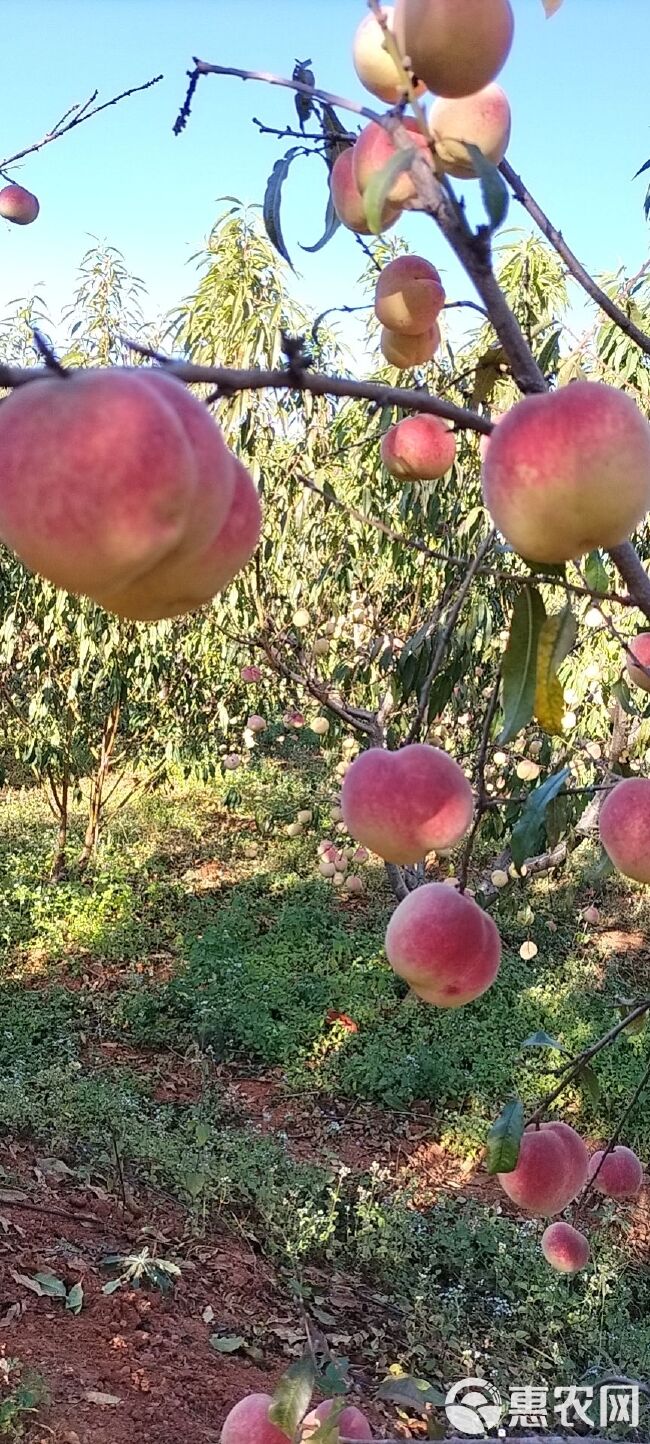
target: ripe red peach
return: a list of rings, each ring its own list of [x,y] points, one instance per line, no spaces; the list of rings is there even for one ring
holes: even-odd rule
[[[235,479],[235,489],[226,521],[211,541],[189,559],[185,556],[174,565],[172,561],[163,563],[128,587],[97,598],[105,609],[134,620],[151,621],[183,614],[202,606],[218,593],[224,590],[249,561],[259,544],[262,514],[258,493],[248,471],[237,458],[231,457]]]
[[[451,176],[462,179],[476,178],[476,172],[466,148],[467,143],[475,145],[488,160],[497,166],[503,160],[509,143],[511,127],[511,112],[506,94],[498,84],[492,83],[475,94],[457,99],[437,98],[431,109],[428,122],[435,146],[436,166]]]
[[[405,418],[390,429],[383,437],[380,448],[382,461],[391,475],[403,479],[435,480],[444,475],[453,464],[456,453],[456,438],[448,423],[437,417],[424,414]]]
[[[371,177],[382,169],[395,154],[398,148],[389,132],[379,122],[370,122],[361,132],[353,146],[353,170],[357,188],[363,196]],[[409,171],[404,171],[396,179],[388,195],[389,202],[400,205],[416,196],[415,184]],[[424,135],[415,119],[405,118],[402,123],[411,134],[412,144],[417,148],[432,162],[429,138]]]
[[[472,898],[440,883],[430,883],[415,889],[397,906],[388,924],[385,939],[386,956],[393,969],[421,999],[440,1007],[459,1007],[477,998],[491,986],[498,972],[501,952],[499,933],[491,917],[480,908]]]
[[[643,1165],[634,1151],[624,1145],[617,1145],[604,1158],[604,1149],[593,1153],[589,1167],[589,1177],[594,1179],[594,1188],[603,1194],[616,1199],[622,1199],[636,1196],[640,1191],[643,1180]]]
[[[344,1439],[368,1441],[372,1439],[372,1431],[369,1423],[364,1414],[357,1408],[353,1406],[344,1407],[338,1417],[337,1424],[340,1437]],[[327,1399],[306,1415],[302,1423],[300,1436],[301,1444],[305,1444],[316,1431],[319,1426],[330,1416],[335,1400]]]
[[[330,174],[330,190],[335,211],[341,223],[358,234],[369,235],[371,231],[366,216],[363,198],[355,180],[353,164],[354,145],[341,153],[335,161]],[[386,202],[383,213],[383,230],[395,224],[401,213],[401,207]]]
[[[650,507],[650,426],[631,396],[599,382],[577,381],[548,394],[527,396],[502,417],[490,438],[482,468],[484,501],[496,527],[525,560],[554,563],[575,559],[596,548],[611,548],[626,540]]]
[[[373,747],[361,753],[351,764],[343,781],[341,803],[345,825],[353,838],[389,862],[408,864],[423,859],[430,850],[452,848],[463,838],[472,822],[473,796],[469,782],[455,760],[446,751],[417,742],[394,751]]]
[[[645,691],[650,691],[650,632],[645,632],[636,636],[629,645],[629,649],[626,655],[626,667],[630,680]]]
[[[408,369],[430,361],[440,345],[441,339],[439,325],[435,322],[433,326],[420,335],[414,336],[404,336],[383,326],[380,338],[380,348],[387,362],[401,369]]]
[[[358,78],[367,90],[388,105],[396,105],[403,97],[405,92],[398,69],[385,44],[383,28],[374,14],[368,14],[359,24],[354,36],[352,54],[353,62]],[[381,9],[386,19],[389,31],[393,31],[394,19],[394,6],[385,4]],[[427,89],[423,84],[418,84],[415,93],[419,96]]]
[[[382,269],[375,288],[375,314],[383,326],[401,335],[418,336],[431,329],[436,321],[445,302],[445,294],[439,273],[435,267],[424,258],[416,255],[404,255],[395,258]]]
[[[588,1157],[585,1145],[576,1132],[567,1125],[542,1124],[540,1128],[529,1127],[522,1137],[518,1159],[514,1170],[497,1175],[502,1188],[514,1202],[531,1213],[542,1216],[560,1213],[579,1193],[586,1182],[588,1167]]]
[[[626,778],[617,784],[607,795],[601,806],[599,817],[600,840],[614,867],[625,876],[642,883],[650,883],[650,779],[640,778]]]
[[[502,68],[509,53],[513,37],[514,19],[508,0],[397,0],[395,12],[395,33],[402,55],[408,57],[414,72],[434,94],[455,98],[474,94],[493,80]]]
[[[580,1271],[587,1267],[590,1257],[590,1245],[586,1236],[564,1221],[558,1221],[546,1227],[541,1240],[541,1246],[545,1259],[555,1271],[566,1274],[572,1274]]]
[[[137,371],[98,369],[42,378],[16,389],[0,407],[0,535],[28,566],[63,588],[95,597],[132,582],[175,552],[194,525],[195,507],[213,524],[226,518],[234,490],[233,461],[218,428],[200,403],[169,377],[140,376]]]
[[[29,225],[37,218],[40,208],[39,202],[36,196],[18,184],[13,183],[6,186],[0,190],[0,216],[18,225]]]
[[[264,1393],[255,1393],[240,1399],[229,1412],[222,1427],[219,1444],[288,1444],[288,1436],[269,1421],[268,1412],[273,1400],[271,1395]]]

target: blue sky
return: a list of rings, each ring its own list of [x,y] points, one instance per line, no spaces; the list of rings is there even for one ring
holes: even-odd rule
[[[98,88],[102,100],[161,71],[165,78],[154,90],[125,102],[23,162],[13,176],[39,195],[42,212],[34,226],[22,229],[0,221],[0,315],[13,298],[41,290],[55,312],[71,294],[75,266],[93,235],[118,246],[150,292],[152,313],[165,309],[192,288],[194,273],[186,263],[201,246],[218,211],[217,197],[225,194],[261,202],[267,174],[279,153],[278,142],[257,133],[252,116],[280,126],[294,120],[291,94],[228,78],[207,77],[200,86],[189,127],[179,139],[171,134],[193,53],[212,61],[290,74],[295,58],[312,57],[318,84],[361,101],[368,99],[356,81],[350,59],[350,38],[365,8],[362,0],[0,0],[3,42],[0,55],[3,155],[7,156],[42,135],[71,104]],[[567,0],[554,19],[546,21],[540,0],[513,0],[517,27],[512,55],[501,78],[511,100],[514,126],[509,158],[582,259],[594,271],[639,266],[647,256],[649,236],[642,209],[644,180],[631,181],[634,171],[650,154],[650,105],[647,101],[647,57],[650,50],[650,0]],[[350,233],[340,231],[326,250],[310,258],[298,248],[319,236],[325,201],[323,166],[301,162],[286,188],[285,233],[301,273],[296,292],[316,308],[359,300],[355,284],[363,259]],[[450,299],[469,293],[432,225],[413,216],[402,227],[410,247],[425,252],[442,270]],[[476,188],[468,187],[477,216]],[[513,208],[510,225],[521,220]]]

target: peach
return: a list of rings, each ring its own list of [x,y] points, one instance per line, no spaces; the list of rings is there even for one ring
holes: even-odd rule
[[[235,489],[230,508],[224,524],[208,544],[188,558],[184,557],[160,565],[128,587],[97,598],[105,609],[134,620],[151,621],[183,614],[203,605],[219,592],[225,589],[251,558],[259,543],[262,513],[257,490],[247,470],[237,458],[231,457],[235,479]]]
[[[593,1153],[589,1167],[589,1177],[594,1179],[594,1188],[603,1194],[616,1199],[622,1199],[636,1196],[640,1191],[643,1180],[643,1165],[634,1151],[624,1145],[617,1145],[604,1158],[604,1149]]]
[[[472,95],[493,80],[502,68],[509,53],[513,37],[514,19],[508,0],[397,0],[394,21],[395,34],[402,56],[407,57],[415,74],[437,95],[454,98]]]
[[[392,476],[403,479],[435,480],[444,475],[453,464],[456,453],[456,441],[454,433],[446,422],[432,415],[414,415],[399,422],[383,436],[380,449],[382,461]]]
[[[354,145],[343,151],[336,159],[330,173],[330,190],[335,211],[341,223],[358,234],[370,235],[371,231],[367,221],[363,199],[355,179],[353,165],[353,157]],[[395,224],[401,213],[401,208],[387,202],[383,212],[384,230]]]
[[[484,501],[496,526],[516,551],[532,562],[557,563],[574,559],[596,548],[611,548],[626,540],[650,507],[650,426],[631,397],[600,382],[576,381],[552,393],[527,396],[502,417],[490,437],[482,469]]]
[[[476,173],[466,148],[467,143],[475,145],[488,160],[497,166],[503,159],[510,139],[511,115],[509,103],[506,94],[498,84],[492,83],[475,94],[457,99],[437,98],[431,109],[428,122],[435,147],[436,161],[447,174],[461,179],[476,178]]]
[[[542,1124],[540,1128],[528,1127],[522,1138],[516,1168],[510,1172],[498,1174],[499,1183],[514,1203],[534,1214],[544,1216],[561,1212],[580,1192],[587,1178],[588,1158],[586,1147],[577,1133],[566,1124]]]
[[[36,196],[18,184],[13,183],[6,186],[0,190],[0,216],[7,219],[15,224],[22,225],[30,224],[37,218],[40,209],[39,202]]]
[[[385,327],[381,329],[380,348],[387,361],[402,370],[429,362],[440,345],[441,339],[438,323],[434,323],[432,327],[420,335],[414,336],[401,335]]]
[[[353,147],[353,174],[358,189],[362,196],[372,176],[382,169],[395,154],[398,147],[389,132],[379,122],[371,122],[362,129]],[[409,171],[404,171],[396,179],[388,196],[389,202],[400,205],[416,196],[415,184]],[[421,150],[433,164],[429,140],[422,132],[417,121],[408,117],[401,122],[410,133],[413,145]]]
[[[369,92],[389,105],[395,105],[403,98],[405,91],[398,69],[385,44],[384,31],[374,14],[368,14],[358,25],[353,42],[352,55],[354,67],[361,83]],[[388,28],[392,33],[394,22],[394,6],[382,6],[382,12],[387,22]],[[420,96],[427,88],[421,83],[416,85],[415,94]]]
[[[618,783],[607,795],[601,806],[599,817],[600,841],[615,868],[627,877],[642,883],[650,883],[650,779],[640,778],[627,778]]]
[[[273,1400],[271,1395],[264,1393],[255,1393],[244,1397],[229,1412],[222,1427],[219,1444],[288,1444],[288,1436],[269,1421],[268,1413]]]
[[[338,1417],[337,1424],[340,1437],[344,1439],[357,1440],[372,1440],[372,1431],[368,1421],[363,1413],[357,1408],[353,1406],[348,1406],[343,1408]],[[327,1399],[306,1415],[302,1423],[300,1436],[301,1444],[305,1444],[325,1420],[329,1418],[335,1401],[331,1399]]]
[[[473,798],[470,784],[459,766],[446,751],[418,742],[392,752],[376,747],[363,752],[350,764],[342,786],[341,803],[345,825],[353,838],[389,862],[408,864],[422,859],[430,850],[452,848],[463,838],[472,822]]]
[[[235,486],[232,460],[219,430],[200,403],[169,377],[139,376],[138,372],[98,369],[42,378],[16,389],[0,407],[0,535],[30,569],[36,570],[61,587],[95,596],[135,580],[175,551],[194,524],[195,507],[208,517],[225,519]]]
[[[471,898],[442,883],[430,883],[415,889],[397,906],[388,924],[385,939],[385,950],[390,965],[421,999],[441,1007],[460,1007],[478,997],[490,987],[498,973],[501,949],[499,934],[494,921]]]
[[[245,666],[240,671],[240,676],[242,681],[247,684],[254,683],[258,683],[262,678],[262,673],[260,668],[254,665],[252,666]]]
[[[650,691],[650,631],[638,635],[630,645],[626,658],[626,667],[630,680],[644,690]]]
[[[375,288],[375,314],[383,326],[401,335],[418,336],[431,329],[436,321],[445,301],[445,294],[439,273],[431,263],[418,255],[404,255],[395,258],[382,269]]]
[[[581,1271],[588,1265],[590,1257],[590,1245],[585,1235],[566,1222],[558,1221],[546,1227],[541,1240],[541,1247],[545,1258],[552,1268],[560,1273],[571,1274]]]

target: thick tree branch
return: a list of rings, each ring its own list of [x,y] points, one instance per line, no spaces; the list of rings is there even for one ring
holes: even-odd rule
[[[609,553],[623,579],[626,583],[634,603],[645,616],[650,620],[650,579],[632,543],[628,541],[610,550]]]
[[[530,193],[520,177],[505,159],[500,166],[501,172],[511,188],[515,197],[522,205],[564,262],[569,272],[591,299],[646,355],[650,355],[650,337],[635,324],[621,307],[611,300],[585,269],[553,224]]]

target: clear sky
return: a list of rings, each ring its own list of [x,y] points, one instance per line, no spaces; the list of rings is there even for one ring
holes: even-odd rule
[[[152,313],[166,308],[191,289],[194,275],[187,261],[201,246],[218,212],[217,197],[227,195],[260,202],[269,170],[280,152],[277,141],[259,135],[251,119],[256,115],[272,125],[294,124],[293,97],[287,92],[230,78],[210,77],[201,82],[188,129],[177,139],[172,132],[193,54],[215,62],[290,74],[295,59],[311,57],[319,85],[368,103],[353,73],[349,39],[365,9],[363,0],[0,0],[1,46],[2,156],[7,156],[44,134],[68,107],[98,87],[102,99],[163,71],[165,80],[152,91],[122,103],[19,165],[13,176],[40,196],[41,216],[25,229],[0,221],[0,315],[13,298],[42,291],[54,311],[70,297],[75,266],[94,235],[122,249],[129,267],[148,285]],[[650,0],[567,0],[554,19],[546,21],[540,0],[513,0],[517,26],[514,48],[501,79],[510,96],[514,120],[509,158],[585,263],[592,269],[637,268],[647,256],[649,235],[643,212],[644,179],[632,181],[633,173],[650,154],[650,105],[647,99],[647,59],[650,52]],[[310,258],[298,248],[320,236],[325,200],[325,167],[301,161],[286,186],[285,234],[300,271],[297,293],[318,308],[358,300],[354,285],[363,259],[351,235],[341,229],[326,250]],[[410,247],[424,250],[443,272],[450,298],[468,294],[468,285],[449,262],[442,239],[423,217],[410,217],[403,225]],[[515,207],[508,224],[521,223]]]

